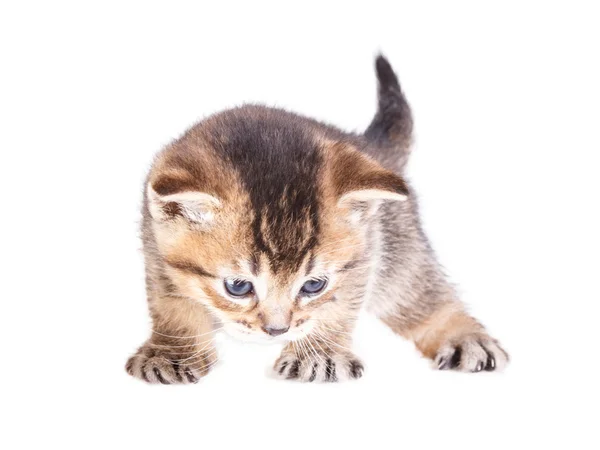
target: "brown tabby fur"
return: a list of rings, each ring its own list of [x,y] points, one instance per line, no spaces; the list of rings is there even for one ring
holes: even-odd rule
[[[379,111],[364,135],[349,134],[286,111],[258,106],[245,106],[217,114],[196,125],[158,155],[145,185],[142,229],[147,278],[147,295],[154,329],[149,339],[127,363],[127,372],[150,383],[192,383],[206,374],[218,359],[212,336],[220,327],[242,338],[288,342],[273,369],[282,377],[304,381],[331,381],[361,377],[364,366],[351,350],[351,335],[359,309],[364,305],[399,334],[414,341],[418,349],[439,368],[474,371],[501,369],[509,357],[476,320],[467,314],[441,272],[419,223],[415,196],[402,177],[410,146],[412,126],[411,113],[390,65],[380,56],[376,64],[379,83]],[[243,298],[233,298],[224,290],[224,279],[233,277],[253,283],[254,290]],[[299,290],[311,277],[329,280],[323,292],[309,298]],[[290,330],[274,338],[272,330],[285,330]]]

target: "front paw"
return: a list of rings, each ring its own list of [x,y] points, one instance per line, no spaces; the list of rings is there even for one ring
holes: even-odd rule
[[[486,335],[471,335],[453,340],[447,343],[440,348],[434,360],[435,366],[440,370],[445,370],[452,369],[467,372],[474,372],[502,370],[509,361],[509,357],[505,350],[501,347],[497,341]]]
[[[276,362],[273,369],[276,375],[281,378],[306,382],[333,382],[352,379],[357,379],[362,377],[364,371],[364,367],[361,361],[355,356],[351,354],[335,354],[331,355],[321,354],[317,354],[308,356],[304,355],[300,356],[294,353],[283,353]]]
[[[146,343],[134,355],[130,357],[126,365],[126,371],[131,375],[148,383],[173,384],[184,384],[197,383],[199,379],[206,375],[217,361],[216,350],[211,346],[183,352],[179,349],[164,348],[151,343]]]

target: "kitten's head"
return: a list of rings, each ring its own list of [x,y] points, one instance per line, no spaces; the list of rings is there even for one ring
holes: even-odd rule
[[[172,292],[205,305],[230,333],[246,339],[270,340],[277,339],[295,340],[310,332],[317,323],[333,323],[359,306],[366,273],[365,247],[369,220],[380,202],[386,200],[404,200],[408,190],[400,177],[384,169],[357,149],[354,143],[328,137],[311,122],[286,112],[257,107],[245,107],[214,116],[193,128],[159,156],[149,177],[146,199],[150,227]]]

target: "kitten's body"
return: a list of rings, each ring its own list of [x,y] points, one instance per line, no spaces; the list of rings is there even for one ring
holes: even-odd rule
[[[455,368],[466,371],[492,370],[504,366],[509,357],[473,318],[467,315],[441,271],[419,223],[416,199],[401,177],[410,147],[412,118],[393,71],[385,59],[378,58],[379,111],[364,135],[349,134],[292,113],[258,106],[246,106],[218,114],[198,124],[160,154],[150,173],[144,202],[143,233],[149,304],[154,325],[151,339],[128,361],[127,372],[148,381],[165,383],[194,382],[207,373],[217,357],[212,338],[214,328],[221,326],[238,336],[289,341],[275,365],[275,371],[283,377],[310,381],[361,377],[362,365],[350,350],[351,334],[359,309],[364,305],[397,333],[414,341],[418,349],[440,368]],[[250,283],[251,292],[238,298],[223,288],[228,283]],[[323,290],[308,295],[302,284],[325,279]]]

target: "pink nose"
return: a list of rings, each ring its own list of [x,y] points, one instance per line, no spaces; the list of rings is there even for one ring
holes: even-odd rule
[[[285,333],[289,330],[289,326],[284,328],[278,328],[272,327],[266,326],[268,327],[262,327],[263,331],[268,334],[272,336],[277,336],[281,335]]]

